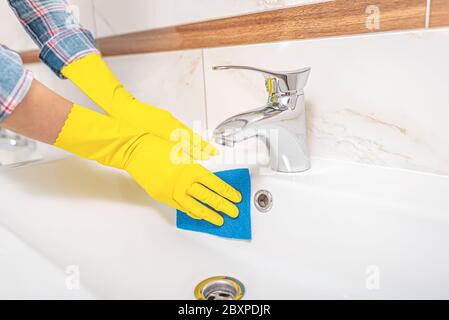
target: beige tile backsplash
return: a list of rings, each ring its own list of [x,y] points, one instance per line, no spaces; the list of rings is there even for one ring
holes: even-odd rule
[[[167,108],[190,126],[197,122],[206,123],[211,130],[227,117],[265,104],[266,98],[263,78],[259,74],[242,71],[211,71],[212,66],[222,64],[240,64],[276,70],[289,70],[306,66],[312,67],[311,77],[305,90],[307,103],[310,149],[313,156],[449,175],[449,65],[446,60],[449,55],[449,29],[430,30],[300,41],[202,50],[196,50],[107,58],[108,62],[121,80],[137,97],[148,103]],[[77,102],[96,107],[67,81],[61,81],[54,76],[42,65],[32,65],[32,69],[44,83]],[[244,149],[255,145],[250,143]]]
[[[312,156],[328,158],[449,175],[449,65],[446,60],[449,55],[449,28],[437,29],[345,37],[327,38],[220,48],[159,53],[107,58],[108,62],[121,80],[137,97],[148,103],[167,108],[190,126],[197,121],[207,124],[211,130],[227,117],[265,104],[266,96],[263,79],[260,75],[241,71],[211,71],[212,66],[220,64],[240,64],[278,70],[289,70],[306,66],[313,68],[306,90],[310,147]],[[96,109],[95,105],[67,81],[59,81],[42,63],[28,66],[35,72],[37,78],[52,88],[76,102]],[[96,23],[85,1],[80,16],[88,25]],[[23,35],[17,35],[17,49],[29,49]],[[6,15],[7,22],[14,17]]]
[[[246,65],[276,70],[291,70],[306,66],[312,67],[311,77],[305,91],[307,104],[310,147],[312,156],[329,158],[443,174],[449,174],[449,65],[446,60],[449,55],[449,29],[409,32],[288,42],[284,43],[210,49],[204,51],[205,76],[207,89],[208,123],[211,128],[230,116],[263,105],[267,99],[261,75],[241,71],[212,71],[212,66],[226,64]]]

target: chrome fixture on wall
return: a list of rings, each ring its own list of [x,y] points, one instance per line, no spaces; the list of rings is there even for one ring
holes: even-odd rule
[[[239,69],[260,72],[265,78],[265,85],[269,95],[267,104],[260,108],[236,115],[222,122],[214,131],[214,138],[217,143],[228,146],[232,146],[236,143],[255,137],[262,139],[265,143],[270,153],[270,165],[273,170],[286,173],[301,172],[310,169],[310,162],[307,141],[307,130],[305,112],[304,86],[306,86],[311,69],[305,68],[288,72],[273,72],[245,66],[215,66],[213,70]]]
[[[0,128],[0,148],[3,149],[13,149],[20,148],[29,147],[32,142],[22,136],[5,129]]]
[[[5,129],[0,129],[0,166],[14,166],[20,164],[25,164],[32,160],[35,160],[36,158],[35,152],[37,147],[36,142],[28,139],[22,136]]]

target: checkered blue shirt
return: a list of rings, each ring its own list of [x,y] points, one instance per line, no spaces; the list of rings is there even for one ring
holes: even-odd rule
[[[83,29],[72,13],[69,6],[65,0],[8,0],[11,7],[25,29],[40,49],[40,58],[47,65],[60,77],[62,68],[74,61],[92,53],[99,53],[92,35],[88,30]],[[31,73],[24,69],[19,55],[8,48],[0,44],[0,122],[10,115],[26,94],[31,84],[33,78]]]

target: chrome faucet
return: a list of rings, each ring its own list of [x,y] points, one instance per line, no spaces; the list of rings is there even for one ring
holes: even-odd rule
[[[35,151],[36,149],[36,142],[28,139],[22,136],[8,130],[0,128],[0,167],[9,166],[16,166],[20,164],[24,164],[32,160],[36,159]]]
[[[271,168],[276,171],[289,173],[306,171],[311,168],[308,149],[304,91],[311,69],[305,68],[288,72],[274,72],[243,66],[216,66],[213,70],[239,69],[260,72],[265,78],[265,84],[269,95],[266,106],[233,116],[220,124],[214,131],[214,138],[217,143],[227,146],[232,146],[236,143],[255,137],[263,140],[269,151]]]
[[[8,130],[0,128],[0,148],[3,149],[12,149],[29,147],[29,146],[33,143],[24,137]]]

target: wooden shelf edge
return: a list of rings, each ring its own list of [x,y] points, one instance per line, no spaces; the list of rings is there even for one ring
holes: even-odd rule
[[[335,0],[337,1],[312,4],[232,17],[132,33],[102,38],[97,39],[97,45],[104,56],[112,56],[158,52],[240,45],[245,45],[269,42],[284,41],[360,34],[425,28],[426,1],[418,0],[377,0],[376,5],[379,10],[379,28],[373,29],[369,27],[373,14],[368,8],[372,8],[372,0]],[[20,53],[24,63],[34,63],[39,62],[39,51],[28,51]]]

